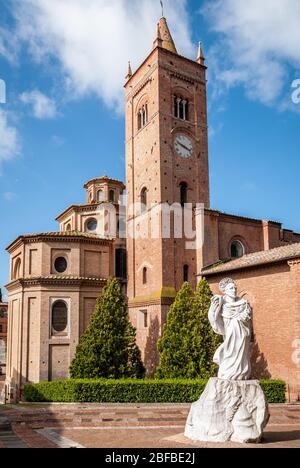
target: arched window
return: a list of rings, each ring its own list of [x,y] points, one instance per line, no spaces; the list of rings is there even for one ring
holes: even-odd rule
[[[137,114],[138,124],[138,130],[140,130],[147,125],[148,121],[148,104],[146,103],[140,108]]]
[[[143,126],[145,126],[148,122],[148,106],[147,103],[144,107],[143,105]]]
[[[52,327],[52,331],[55,333],[61,333],[66,331],[68,324],[68,307],[65,301],[61,300],[58,300],[53,304],[52,309],[52,321],[51,319]]]
[[[115,201],[115,192],[114,190],[110,190],[109,193],[109,201],[112,203],[116,202]]]
[[[245,253],[245,249],[244,246],[241,241],[237,240],[236,240],[232,242],[231,247],[231,258],[235,259],[243,257]]]
[[[144,267],[143,270],[143,284],[146,285],[148,280],[148,271],[146,267]]]
[[[97,201],[99,202],[103,202],[104,200],[104,194],[103,190],[99,190],[97,193]]]
[[[189,280],[189,265],[184,265],[183,270],[183,280],[184,282],[188,282]]]
[[[139,131],[142,127],[142,114],[141,109],[138,113],[138,129]]]
[[[188,203],[188,187],[187,183],[183,182],[180,185],[180,202],[183,207],[184,207],[184,205]]]
[[[173,99],[173,113],[176,118],[187,121],[189,120],[189,101],[180,96],[174,95]]]
[[[144,187],[141,192],[140,198],[141,198],[142,211],[145,211],[147,208],[147,189],[148,188]]]
[[[67,223],[66,230],[67,231],[71,231],[72,229],[70,222],[68,225]]]
[[[13,271],[13,279],[16,280],[20,278],[21,274],[21,260],[19,257],[15,262],[15,263]]]

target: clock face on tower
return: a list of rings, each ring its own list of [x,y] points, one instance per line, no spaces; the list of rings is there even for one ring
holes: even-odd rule
[[[193,153],[193,144],[191,139],[185,135],[182,134],[178,134],[175,139],[174,144],[174,148],[178,156],[182,158],[187,159],[191,157]]]

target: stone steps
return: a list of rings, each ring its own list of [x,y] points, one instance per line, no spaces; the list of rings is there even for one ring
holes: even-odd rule
[[[154,426],[158,425],[163,426],[184,426],[189,412],[190,404],[176,408],[172,407],[159,407],[147,408],[135,407],[127,408],[98,406],[98,410],[91,408],[83,407],[81,410],[77,405],[75,412],[73,407],[64,407],[52,406],[51,408],[35,407],[25,407],[23,412],[19,410],[10,411],[10,421],[15,426],[25,426],[37,429],[44,427],[57,427],[61,426],[70,427],[76,427],[113,426],[117,427],[122,426]],[[300,424],[300,407],[276,406],[270,406],[271,415],[270,424]]]
[[[1,415],[0,418],[0,447],[3,448],[28,448],[27,444],[25,443],[13,432],[11,423],[10,422],[6,416]]]

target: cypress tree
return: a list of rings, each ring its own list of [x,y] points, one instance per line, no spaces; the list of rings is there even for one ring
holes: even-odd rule
[[[193,297],[193,293],[189,283],[184,283],[183,287],[178,293],[169,311],[166,323],[163,332],[163,336],[158,343],[158,350],[160,353],[160,363],[155,376],[160,379],[165,378],[185,378],[194,377],[195,373],[194,364],[191,354],[191,345],[190,341],[191,337],[191,327],[193,319],[192,311]]]
[[[177,295],[175,300],[169,311],[167,321],[163,331],[163,337],[158,343],[158,349],[160,353],[160,364],[157,370],[156,378],[206,378],[215,375],[217,367],[213,362],[213,356],[217,348],[222,341],[222,338],[215,334],[210,325],[208,318],[208,314],[211,302],[212,294],[207,280],[202,280],[199,284],[195,293],[193,293],[189,284],[185,283]]]
[[[141,360],[141,354],[136,344],[136,331],[129,320],[127,310],[127,305],[117,280],[112,278],[108,282],[102,293],[96,303],[95,310],[88,328],[82,336],[76,350],[76,354],[70,368],[71,378],[77,379],[78,378],[95,379],[100,378],[117,379],[122,378],[144,378],[145,370]]]

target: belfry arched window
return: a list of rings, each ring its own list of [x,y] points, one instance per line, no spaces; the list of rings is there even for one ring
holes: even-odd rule
[[[242,242],[238,240],[234,240],[231,244],[231,258],[235,259],[243,257],[245,254],[245,248]]]
[[[189,103],[188,99],[183,98],[182,96],[174,95],[173,98],[173,113],[176,118],[187,121],[189,120]]]
[[[97,193],[97,201],[99,202],[103,202],[104,200],[104,194],[103,190],[99,190]]]
[[[180,202],[182,206],[183,206],[188,203],[188,184],[184,182],[183,181],[180,185]]]
[[[139,109],[138,114],[138,130],[140,130],[147,125],[148,121],[148,104],[146,103]]]
[[[109,193],[109,200],[111,203],[115,203],[115,192],[114,190],[110,190]]]

